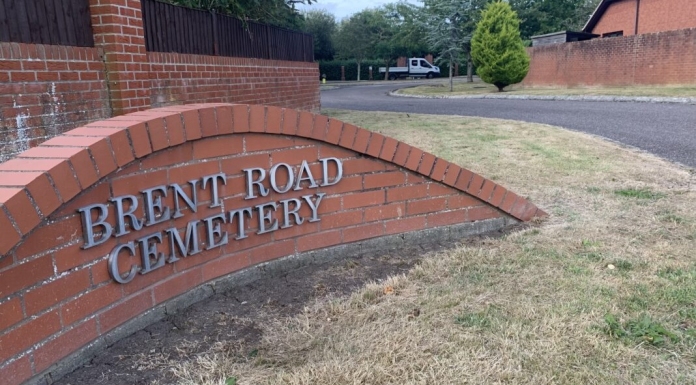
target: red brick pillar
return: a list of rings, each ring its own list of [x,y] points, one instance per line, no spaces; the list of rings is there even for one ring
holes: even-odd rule
[[[149,64],[145,46],[144,32],[140,0],[89,0],[91,16],[95,45],[103,50],[108,84],[111,109],[114,116],[145,109],[150,108],[150,95]]]

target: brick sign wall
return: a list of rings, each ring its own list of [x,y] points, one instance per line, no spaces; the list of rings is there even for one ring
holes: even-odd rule
[[[9,385],[50,373],[54,378],[67,369],[59,364],[65,357],[88,350],[116,329],[156,307],[210,281],[274,259],[390,235],[463,224],[495,223],[498,227],[516,220],[526,221],[545,214],[525,199],[481,176],[394,139],[322,116],[290,109],[241,105],[201,105],[172,107],[134,113],[86,125],[52,139],[0,165],[0,347],[0,378]]]
[[[696,29],[681,30],[639,35],[599,39],[530,48],[528,51],[531,57],[530,71],[523,82],[523,86],[571,86],[594,85],[602,86],[627,85],[681,85],[696,84]]]

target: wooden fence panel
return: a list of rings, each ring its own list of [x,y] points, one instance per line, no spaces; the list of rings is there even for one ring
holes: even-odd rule
[[[313,44],[311,35],[300,32],[249,21],[245,21],[229,16],[174,5],[155,0],[141,0],[145,33],[146,49],[153,52],[173,52],[190,54],[223,56],[313,62]]]
[[[88,0],[0,0],[0,41],[9,42],[90,47],[94,46]]]

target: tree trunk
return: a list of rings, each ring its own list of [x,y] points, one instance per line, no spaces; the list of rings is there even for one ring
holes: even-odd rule
[[[469,52],[467,55],[467,82],[472,83],[473,81],[473,64],[472,60],[471,55]]]
[[[454,61],[451,57],[450,59],[449,66],[449,78],[450,88],[450,92],[453,92],[453,69]]]
[[[389,59],[388,59],[386,60],[385,61],[385,68],[386,66],[384,81],[385,79],[385,81],[389,79]]]
[[[360,79],[361,71],[361,61],[357,61],[357,80],[358,82],[362,79]]]

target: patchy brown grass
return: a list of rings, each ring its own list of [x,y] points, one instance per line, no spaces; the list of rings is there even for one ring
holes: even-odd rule
[[[265,327],[261,346],[229,348],[229,344],[220,343],[206,355],[172,363],[181,384],[631,384],[696,384],[696,180],[690,171],[650,155],[618,146],[594,137],[549,126],[499,120],[390,113],[369,113],[329,110],[329,115],[403,140],[481,173],[524,195],[552,214],[541,227],[524,230],[499,239],[463,243],[459,248],[430,257],[407,274],[370,284],[347,298],[337,298],[316,303],[291,319],[277,319]]]
[[[643,86],[609,87],[541,87],[527,88],[517,85],[513,85],[506,88],[503,94],[516,95],[550,95],[601,96],[624,96],[675,97],[696,97],[696,86],[679,85],[669,86]],[[499,94],[496,87],[479,81],[472,83],[458,81],[454,85],[454,91],[450,92],[449,87],[442,84],[429,84],[400,90],[399,93],[411,95],[438,96],[470,95]]]

